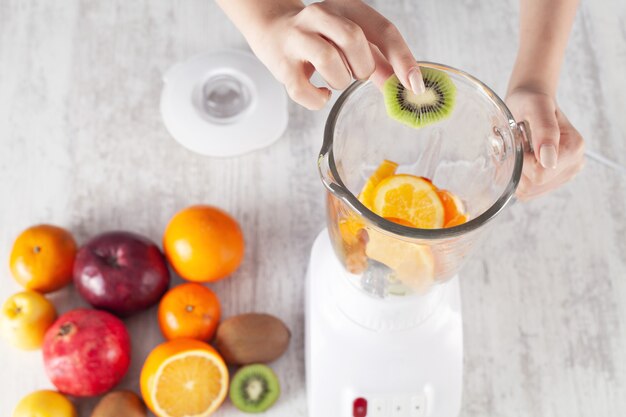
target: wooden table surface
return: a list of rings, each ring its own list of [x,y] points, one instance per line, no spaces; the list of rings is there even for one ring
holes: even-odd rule
[[[213,159],[190,153],[170,138],[162,123],[158,105],[164,71],[173,64],[198,53],[225,48],[245,48],[244,40],[212,1],[81,1],[1,0],[0,9],[0,300],[20,289],[9,275],[8,259],[12,241],[22,229],[43,221],[69,227],[80,243],[97,233],[113,229],[130,229],[159,241],[167,221],[177,210],[194,203],[214,204],[231,212],[241,222],[248,245],[243,267],[231,278],[211,286],[221,298],[225,316],[260,310],[282,317],[294,333],[289,352],[273,365],[282,380],[283,395],[269,416],[306,416],[303,339],[304,277],[310,246],[325,222],[323,191],[315,166],[327,110],[312,114],[291,102],[289,127],[283,137],[269,148],[237,158]],[[570,184],[544,198],[508,209],[487,241],[465,267],[461,280],[465,338],[463,416],[626,416],[626,176],[589,159],[586,169]],[[586,138],[588,147],[626,166],[626,4],[623,0],[583,1],[568,49],[559,91],[560,106]],[[399,26],[419,59],[442,62],[467,70],[502,94],[516,53],[518,3],[512,0],[420,1],[377,1],[373,4]],[[33,390],[52,387],[45,376],[40,351],[23,353],[0,341],[0,414],[7,417],[19,398]],[[122,386],[137,390],[140,366],[150,349],[161,340],[153,309],[126,320],[134,341],[132,367]],[[72,287],[51,296],[61,312],[83,304]],[[241,415],[228,401],[215,415],[222,417]],[[78,401],[82,416],[88,416],[95,400]]]

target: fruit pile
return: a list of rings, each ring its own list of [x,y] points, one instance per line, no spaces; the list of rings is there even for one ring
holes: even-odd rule
[[[461,200],[449,191],[438,189],[429,179],[408,174],[395,174],[399,164],[385,159],[370,177],[359,195],[359,200],[373,212],[386,219],[409,227],[427,229],[446,228],[460,225],[466,222],[468,218]]]
[[[41,390],[24,397],[13,410],[13,417],[48,415],[56,417],[76,417],[76,409],[66,395],[81,397],[103,396],[92,413],[92,417],[146,417],[146,406],[159,417],[209,416],[221,405],[228,393],[233,404],[244,412],[261,412],[271,407],[280,395],[279,377],[265,364],[275,360],[287,350],[291,334],[282,321],[268,314],[252,313],[235,316],[221,322],[221,308],[217,295],[203,284],[226,278],[239,267],[244,255],[244,239],[238,223],[224,211],[211,206],[193,206],[179,212],[170,220],[163,237],[163,253],[153,241],[134,233],[115,231],[96,236],[79,248],[70,232],[59,227],[48,225],[33,226],[20,234],[14,243],[10,258],[10,268],[14,279],[26,289],[5,300],[0,317],[0,325],[4,338],[18,348],[30,350],[42,348],[45,372],[58,391]],[[121,390],[111,391],[127,373],[131,362],[131,338],[122,320],[158,304],[158,325],[166,341],[153,349],[143,364],[139,381],[142,399],[132,391]],[[58,317],[55,306],[44,296],[73,282],[78,292],[93,308],[80,308],[69,311]],[[189,282],[170,289],[170,272],[167,264],[181,277]],[[230,380],[228,365],[240,367]]]
[[[450,191],[437,188],[429,179],[413,175],[396,173],[399,164],[385,159],[367,180],[358,196],[359,201],[371,211],[389,221],[408,227],[426,229],[433,229],[454,227],[467,223],[469,216],[461,200]],[[361,218],[353,212],[348,212],[330,204],[336,218],[344,261],[347,269],[353,274],[363,274],[371,260],[384,264],[393,274],[394,278],[413,290],[423,292],[429,288],[438,273],[441,274],[446,265],[440,257],[438,266],[432,250],[428,245],[395,238],[372,228],[366,227]]]

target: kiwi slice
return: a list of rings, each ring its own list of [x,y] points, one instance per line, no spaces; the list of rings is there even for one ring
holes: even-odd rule
[[[280,387],[278,379],[275,373],[267,365],[259,364],[254,364],[243,367],[236,372],[231,382],[229,395],[232,402],[239,410],[250,413],[259,413],[267,410],[275,403],[280,394]]]
[[[383,91],[387,112],[390,117],[411,127],[418,128],[443,120],[451,114],[454,106],[456,94],[456,87],[447,74],[441,71],[430,68],[420,68],[426,89],[424,93],[417,95],[404,87],[395,75],[390,77],[383,86]]]

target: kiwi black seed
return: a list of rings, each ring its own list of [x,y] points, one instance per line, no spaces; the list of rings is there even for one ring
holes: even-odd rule
[[[280,394],[280,387],[278,379],[275,373],[267,365],[259,364],[253,364],[241,368],[237,371],[232,379],[230,387],[230,399],[235,406],[242,411],[250,413],[259,413],[267,410],[275,403]]]
[[[426,89],[424,93],[417,95],[403,86],[395,75],[391,76],[384,84],[383,91],[388,115],[392,118],[414,128],[419,128],[443,120],[451,114],[454,106],[456,94],[456,87],[447,74],[442,71],[430,68],[421,68],[422,75]]]

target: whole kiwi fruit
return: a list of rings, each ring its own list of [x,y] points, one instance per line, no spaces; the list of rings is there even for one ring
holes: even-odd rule
[[[146,407],[140,397],[132,391],[126,390],[120,390],[111,392],[102,397],[92,412],[91,417],[146,417],[147,415]]]
[[[216,331],[215,346],[227,363],[233,365],[244,365],[256,363],[269,363],[280,357],[286,350],[290,341],[291,333],[285,324],[279,319],[269,314],[255,313],[248,313],[229,318],[221,323]]]

